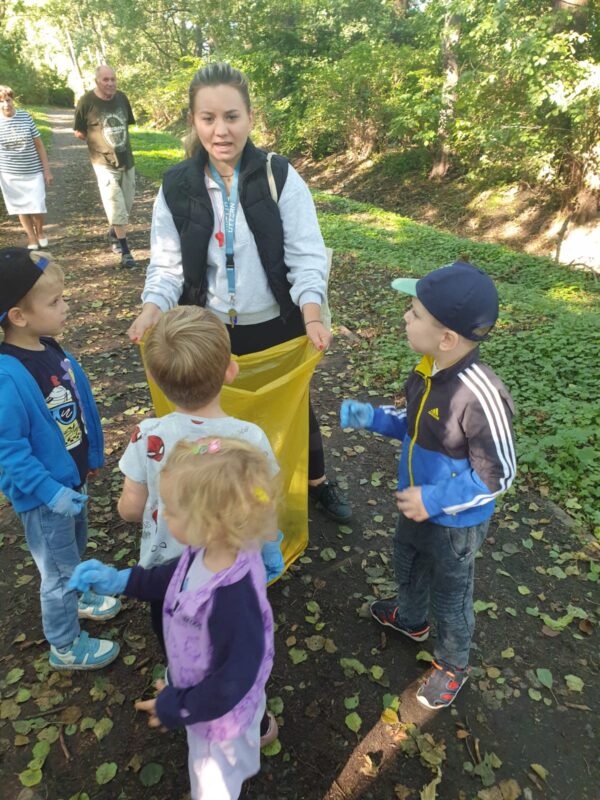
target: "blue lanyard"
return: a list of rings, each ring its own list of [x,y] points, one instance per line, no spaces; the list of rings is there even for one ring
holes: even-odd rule
[[[228,194],[223,180],[213,165],[209,160],[209,165],[212,177],[218,185],[221,191],[223,201],[224,215],[224,227],[226,254],[226,269],[228,289],[232,305],[235,299],[235,287],[234,246],[235,225],[238,202],[238,178],[240,170],[240,163],[239,161],[234,170],[230,193]]]

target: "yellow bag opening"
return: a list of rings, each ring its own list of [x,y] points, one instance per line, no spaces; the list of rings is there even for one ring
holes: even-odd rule
[[[282,548],[286,569],[304,550],[308,542],[308,511],[307,506],[309,429],[308,424],[308,390],[313,371],[322,357],[307,337],[303,336],[260,352],[234,358],[241,369],[233,385],[223,387],[221,398],[223,409],[232,416],[255,423],[263,429],[269,440],[282,473],[282,506],[279,517],[280,527],[284,534]],[[148,375],[148,382],[156,414],[160,417],[175,409]]]

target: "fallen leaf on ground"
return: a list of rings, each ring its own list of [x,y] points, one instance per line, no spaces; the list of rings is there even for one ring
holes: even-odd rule
[[[442,776],[441,770],[438,770],[437,776],[428,784],[421,789],[420,794],[420,800],[436,800],[437,794],[436,788],[439,784],[441,782]]]
[[[117,772],[117,764],[113,762],[105,762],[96,769],[96,780],[99,785],[103,785],[111,781],[115,776]]]
[[[546,781],[547,777],[549,773],[542,765],[535,763],[531,763],[530,767],[542,780]]]
[[[399,724],[399,718],[397,712],[392,708],[386,708],[382,713],[380,718],[383,723],[389,725],[394,725]]]
[[[348,728],[355,733],[358,733],[362,724],[362,719],[356,712],[352,712],[345,717],[345,723]]]
[[[570,691],[578,692],[582,692],[584,684],[582,679],[575,675],[570,674],[565,676],[565,681],[567,686]]]

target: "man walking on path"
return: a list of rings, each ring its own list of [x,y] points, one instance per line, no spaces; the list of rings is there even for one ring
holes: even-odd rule
[[[92,164],[95,171],[102,201],[110,227],[108,236],[114,252],[121,254],[121,266],[128,268],[135,267],[136,263],[130,251],[127,240],[127,228],[135,190],[135,170],[128,130],[128,126],[136,122],[127,96],[118,89],[114,70],[109,65],[102,65],[96,69],[95,88],[81,97],[76,108],[74,124],[74,136],[87,142]]]

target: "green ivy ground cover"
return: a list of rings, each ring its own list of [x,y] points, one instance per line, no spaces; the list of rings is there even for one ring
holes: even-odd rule
[[[370,329],[355,363],[356,386],[347,388],[358,392],[364,387],[391,395],[399,390],[415,358],[405,344],[402,316],[405,303],[388,287],[393,276],[419,276],[462,255],[466,256],[490,273],[497,284],[501,300],[501,316],[494,335],[483,346],[483,358],[498,372],[513,394],[517,407],[515,422],[520,478],[562,504],[570,513],[589,524],[600,525],[600,461],[597,442],[600,419],[600,372],[596,363],[600,338],[600,315],[597,310],[598,286],[592,275],[560,266],[548,259],[531,256],[500,246],[464,239],[409,220],[376,207],[317,192],[316,198],[324,239],[336,251],[331,289],[335,323],[355,330]],[[181,144],[176,137],[136,128],[131,135],[138,171],[157,182],[166,168],[182,158]]]

